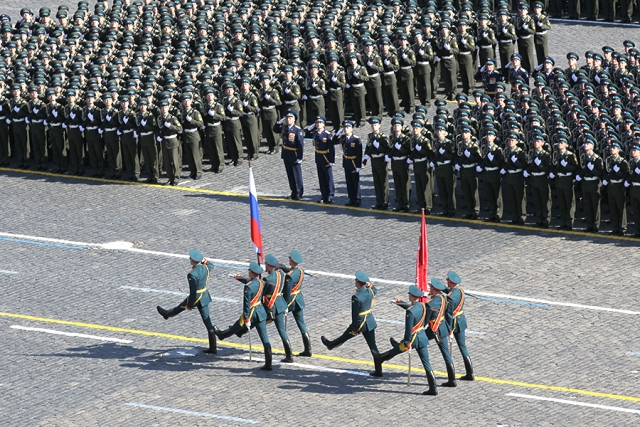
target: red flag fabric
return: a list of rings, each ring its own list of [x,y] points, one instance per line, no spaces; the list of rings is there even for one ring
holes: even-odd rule
[[[426,224],[424,209],[422,212],[421,228],[418,249],[417,253],[415,285],[421,290],[427,294],[429,291],[429,287],[427,279],[428,267],[428,248]],[[419,300],[422,302],[426,302],[427,298],[423,297]]]

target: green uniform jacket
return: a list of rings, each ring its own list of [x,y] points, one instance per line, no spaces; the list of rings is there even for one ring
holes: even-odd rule
[[[274,292],[277,294],[275,301],[272,307],[274,315],[277,315],[286,311],[287,309],[287,304],[283,296],[283,291],[286,280],[286,275],[281,269],[273,269],[265,279],[264,294],[264,301],[265,307],[268,307],[268,303],[271,299]]]
[[[249,319],[253,323],[257,323],[266,321],[267,315],[264,307],[262,303],[263,286],[260,278],[255,278],[250,280],[245,284],[244,289],[243,312],[243,319]],[[256,301],[260,303],[253,308],[251,306],[251,301]]]
[[[187,277],[189,284],[190,291],[187,300],[187,308],[194,308],[199,302],[202,306],[206,306],[211,302],[211,298],[206,286],[210,271],[214,268],[213,264],[209,263],[205,264],[199,264],[193,267],[192,271],[188,273]]]
[[[426,305],[416,302],[407,308],[405,320],[405,334],[402,343],[405,349],[408,347],[410,343],[412,348],[420,348],[428,345],[428,338],[425,332],[424,328],[416,333],[415,339],[414,340],[412,330],[422,320],[424,311],[426,309]],[[426,321],[427,316],[423,319]],[[411,343],[412,338],[414,343]]]
[[[447,296],[447,307],[445,317],[449,330],[455,333],[463,332],[467,327],[466,317],[463,312],[464,301],[461,302],[463,295],[463,291],[456,287],[457,288],[450,289]],[[459,306],[458,314],[454,319],[454,312],[458,307]]]
[[[438,294],[433,297],[432,300],[427,303],[428,312],[425,320],[425,324],[427,324],[431,321],[437,318],[442,304],[447,304],[446,295],[442,294]],[[450,331],[449,327],[446,321],[446,306],[445,308],[442,319],[438,328],[438,333],[441,338],[447,337]],[[435,334],[429,327],[426,332],[429,339],[435,339]]]
[[[292,269],[281,267],[282,270],[286,272],[284,291],[284,298],[289,307],[290,312],[305,308],[304,298],[300,288],[298,288],[297,293],[294,294],[294,288],[303,278],[303,271],[299,266]]]
[[[373,331],[377,326],[372,310],[374,303],[374,296],[378,293],[375,287],[368,288],[364,287],[357,291],[357,293],[352,296],[352,319],[351,330],[361,332]]]

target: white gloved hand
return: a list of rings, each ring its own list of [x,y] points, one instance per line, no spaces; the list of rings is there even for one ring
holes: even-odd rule
[[[441,58],[437,56],[435,56],[435,58],[436,62],[440,62],[441,60]]]
[[[401,57],[404,59],[407,59],[407,54],[406,53],[402,53]]]
[[[640,168],[636,167],[634,170],[635,173],[640,175]]]
[[[367,160],[367,162],[370,158],[370,156],[366,154],[363,156],[363,160]]]
[[[208,114],[213,117],[215,115],[215,111],[213,109],[209,109],[211,110],[208,110]]]
[[[465,37],[461,38],[461,44],[466,45],[467,43],[466,39],[464,38]]]
[[[401,145],[400,143],[395,143],[394,147],[398,150],[400,150],[402,146]]]
[[[301,159],[297,159],[296,162],[297,164],[301,164],[302,162],[302,160]]]
[[[389,64],[390,66],[390,61],[387,59],[386,58],[383,62],[384,64],[388,66]]]
[[[80,131],[83,132],[85,131],[85,128],[83,126],[79,126]]]
[[[137,131],[135,131],[133,132],[134,138],[138,138],[138,134]]]
[[[549,178],[553,179],[555,178],[555,174],[552,172],[550,173],[549,174]]]
[[[373,63],[371,61],[367,61],[367,65],[370,67],[372,67]]]
[[[289,89],[288,87],[284,89],[284,93],[289,94],[291,92],[290,87]]]
[[[14,109],[15,112],[19,112],[20,110],[21,109],[17,106],[15,106]]]
[[[487,154],[487,158],[491,161],[493,160],[494,156],[491,152]]]
[[[534,160],[534,163],[539,166],[541,164],[541,160],[540,159],[536,157]]]
[[[40,109],[34,108],[33,111],[34,114],[38,114],[39,110]]]
[[[317,83],[314,81],[311,86],[314,88],[317,87]]]
[[[162,138],[159,136],[157,136],[156,139],[159,143],[160,142],[162,141]]]
[[[451,48],[450,44],[446,43],[445,42],[443,46],[446,50],[450,50]]]
[[[482,172],[482,167],[480,166],[476,166],[476,170],[478,173]]]
[[[615,172],[619,172],[620,169],[618,165],[614,165],[613,168],[613,169]]]
[[[511,156],[511,160],[514,164],[517,160],[517,156],[516,155],[513,155]]]
[[[269,100],[270,98],[269,94],[265,93],[264,95],[264,99]]]
[[[25,117],[25,121],[28,125],[30,122],[30,121],[28,117]]]
[[[48,124],[47,120],[44,120],[44,122],[43,120],[44,126],[48,126]]]
[[[563,167],[566,167],[568,163],[567,164],[566,159],[565,161],[564,159],[560,162]]]
[[[122,132],[119,130],[117,130],[117,134],[118,136],[122,135]]]
[[[164,125],[166,128],[170,128],[171,124],[171,123],[167,121],[167,122],[164,123]]]
[[[576,176],[576,181],[580,182],[582,179],[583,178],[579,175]]]
[[[99,134],[102,135],[104,131],[102,130],[104,129],[99,128],[98,131]]]
[[[334,163],[329,163],[330,167],[333,167],[334,165]]]
[[[421,151],[422,147],[420,144],[416,144],[415,148],[417,151]]]
[[[141,124],[143,127],[146,126],[147,122],[147,120],[143,119],[142,121],[141,119]]]
[[[387,162],[387,163],[391,161],[390,157],[387,155],[385,155],[385,162]]]
[[[458,164],[457,163],[454,167],[456,171],[459,171],[461,168],[462,167]]]
[[[307,95],[303,95],[302,98],[303,100],[307,100],[308,99]]]
[[[57,118],[58,117],[58,113],[57,110],[54,109],[52,112],[53,116]],[[108,120],[110,120],[109,118]]]
[[[487,32],[483,32],[482,35],[483,38],[487,38],[488,37],[488,33]]]
[[[419,49],[418,51],[419,55],[423,56],[424,55],[424,51],[423,49]]]
[[[123,116],[123,121],[126,125],[128,123],[129,119],[126,115],[124,118]]]
[[[600,79],[599,75],[597,75],[596,74],[595,79],[598,83],[600,83]]]
[[[574,82],[577,82],[578,78],[577,79],[577,75],[573,74],[571,78]]]
[[[6,120],[5,120],[7,124],[11,124],[11,120],[7,118]]]
[[[93,121],[94,119],[94,117],[92,113],[88,113],[87,116],[90,121]]]
[[[624,187],[629,187],[630,185],[631,184],[627,181],[624,181]]]
[[[243,106],[246,107],[248,106],[248,102],[247,100],[243,100],[242,103]]]
[[[528,25],[525,23],[523,23],[521,27],[522,27],[523,30],[527,30],[528,29]]]
[[[112,117],[113,116],[107,115],[105,116],[107,117],[105,117],[107,121],[111,121]],[[56,116],[57,118],[57,114],[55,110],[53,112],[55,117]]]
[[[231,112],[233,111],[233,107],[230,103],[227,107],[227,109],[230,113]]]
[[[372,144],[376,149],[379,148],[379,142],[376,140],[374,140]]]
[[[358,77],[358,72],[357,71],[353,71],[353,75],[354,77]]]
[[[444,154],[445,151],[444,148],[439,148],[439,150],[438,150],[441,155]]]
[[[407,158],[407,162],[408,164],[412,164],[413,162],[411,159]]]
[[[433,162],[430,162],[429,164],[431,168],[434,168],[435,166]]]
[[[191,122],[192,120],[192,118],[188,115],[185,117],[188,122]]]
[[[62,128],[64,129],[68,128],[67,127],[66,123],[62,123]]]
[[[359,173],[361,170],[361,168],[356,168],[355,171],[357,173]]]
[[[505,169],[501,169],[500,172],[500,174],[504,175],[505,173],[506,175],[506,170]]]
[[[335,75],[331,77],[331,81],[336,82],[337,80],[336,76]]]
[[[542,23],[543,22],[539,21],[535,24],[539,27],[542,27]]]
[[[528,178],[530,176],[528,172],[529,171],[524,170],[523,172],[523,176],[526,178]]]
[[[593,163],[589,162],[587,165],[587,166],[589,170],[593,170],[594,168],[594,167]]]
[[[343,133],[343,129],[341,127],[337,132],[335,136],[339,136]]]
[[[314,129],[315,127],[315,123],[312,124],[306,128],[308,129],[306,130],[310,131]]]
[[[602,183],[605,187],[606,186],[608,185],[608,181],[607,180],[603,180]]]
[[[508,32],[506,27],[503,27],[502,29],[502,33],[504,34],[508,34],[506,33]]]
[[[249,321],[250,322],[245,322],[245,327],[246,325],[247,329],[250,329],[251,327],[251,322]]]
[[[471,153],[470,152],[468,149],[465,149],[464,154],[467,158],[469,158]]]

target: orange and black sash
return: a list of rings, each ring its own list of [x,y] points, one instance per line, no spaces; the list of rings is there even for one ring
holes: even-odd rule
[[[443,319],[446,306],[446,299],[440,294],[436,295],[436,296],[441,298],[441,305],[438,314],[436,318],[429,321],[429,325],[431,330],[435,333],[437,332],[442,320]]]
[[[461,296],[458,306],[454,309],[453,314],[454,319],[463,313],[463,307],[465,299],[465,294],[463,290],[459,289]]]
[[[288,302],[288,306],[291,306],[296,299],[298,294],[301,292],[300,289],[305,274],[302,268],[300,267],[294,267],[297,268],[300,272],[300,276],[298,281],[292,288],[291,295],[293,295],[293,297],[289,303]],[[292,269],[287,274],[291,276]]]
[[[281,276],[278,272],[279,271],[275,270],[274,273],[277,278],[273,288],[273,293],[272,293],[269,298],[269,295],[265,295],[265,305],[266,303],[268,309],[272,309],[273,306],[276,300],[277,296],[281,294],[282,281]]]
[[[419,302],[418,304],[422,305],[423,309],[423,313],[421,318],[413,327],[411,333],[412,333],[412,337],[410,343],[412,345],[420,331],[424,330],[424,321],[426,317],[427,309],[425,304]]]

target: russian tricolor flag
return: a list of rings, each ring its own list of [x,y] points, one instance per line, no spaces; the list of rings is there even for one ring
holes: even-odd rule
[[[249,194],[250,204],[251,226],[251,239],[257,253],[261,263],[263,260],[263,255],[262,240],[257,194],[251,166],[249,168]]]

